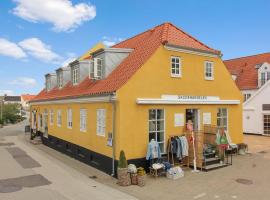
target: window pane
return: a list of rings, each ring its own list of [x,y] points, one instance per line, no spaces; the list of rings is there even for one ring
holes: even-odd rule
[[[157,133],[157,142],[163,142],[164,140],[164,132],[161,132]]]
[[[149,110],[149,120],[157,119],[156,118],[156,110]]]
[[[149,131],[151,132],[156,131],[156,121],[149,121]]]
[[[164,119],[164,114],[163,110],[159,109],[157,111],[157,119]]]
[[[153,140],[152,139],[156,140],[156,136],[155,138],[156,133],[149,133],[149,141]]]
[[[159,143],[160,149],[161,152],[165,152],[164,149],[164,143]]]
[[[162,119],[161,121],[157,121],[157,131],[163,131],[164,129],[164,122]]]

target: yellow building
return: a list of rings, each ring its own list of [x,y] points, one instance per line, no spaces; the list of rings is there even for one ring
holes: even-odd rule
[[[60,68],[55,73],[46,75],[46,88],[39,93],[31,102],[32,120],[32,130],[40,133],[45,144],[108,173],[114,173],[120,151],[124,150],[129,163],[145,166],[145,158],[148,144],[151,139],[155,139],[159,143],[161,152],[165,154],[168,138],[172,135],[182,135],[187,120],[192,120],[196,131],[202,130],[205,124],[226,128],[234,143],[241,143],[243,139],[242,130],[242,96],[223,63],[221,57],[221,52],[213,49],[200,42],[191,36],[169,23],[164,23],[113,46],[109,48],[102,48],[92,52],[90,56],[73,62],[65,69]]]

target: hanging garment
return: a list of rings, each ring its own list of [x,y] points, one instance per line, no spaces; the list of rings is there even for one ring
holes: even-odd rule
[[[182,156],[184,157],[188,156],[189,148],[188,142],[186,137],[184,136],[180,137],[180,138],[182,149]]]
[[[178,137],[176,138],[177,144],[177,154],[176,155],[179,160],[182,159],[182,146],[180,137]]]
[[[177,154],[177,150],[178,144],[176,138],[172,138],[171,140],[172,146],[172,152],[170,153]]]
[[[146,158],[146,160],[159,158],[161,157],[160,148],[158,142],[156,142],[156,141],[152,139],[148,145],[147,153]]]

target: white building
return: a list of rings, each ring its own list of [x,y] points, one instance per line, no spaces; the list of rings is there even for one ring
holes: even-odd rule
[[[242,92],[244,101],[243,106],[243,133],[270,135],[270,71],[270,53],[265,53],[257,55],[238,58],[233,59],[224,61],[224,62],[231,74],[237,85]]]

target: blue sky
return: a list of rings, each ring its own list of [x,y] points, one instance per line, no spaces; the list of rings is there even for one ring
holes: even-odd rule
[[[82,54],[97,42],[104,41],[111,44],[139,33],[164,22],[171,22],[209,46],[222,51],[225,59],[261,53],[270,51],[270,11],[270,0],[191,0],[165,1],[157,0],[149,1],[143,0],[102,0],[45,0],[2,0],[0,4],[0,91],[0,95],[6,93],[19,95],[23,93],[37,93],[44,87],[44,74],[53,71],[67,61]]]

